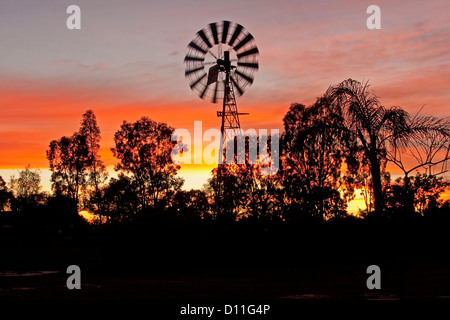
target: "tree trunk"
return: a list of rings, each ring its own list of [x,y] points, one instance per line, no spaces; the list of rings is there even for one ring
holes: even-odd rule
[[[379,217],[382,213],[384,205],[383,200],[383,196],[381,178],[381,174],[380,165],[376,154],[372,154],[370,157],[370,169],[372,177],[372,187],[374,198],[374,204],[375,214]]]

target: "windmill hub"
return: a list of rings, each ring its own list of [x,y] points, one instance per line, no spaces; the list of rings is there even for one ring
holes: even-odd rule
[[[232,70],[230,69],[236,68],[236,66],[232,66],[231,63],[231,61],[229,55],[229,51],[225,51],[224,54],[224,59],[217,59],[217,65],[219,66],[219,70],[222,72],[229,72]]]
[[[219,70],[223,72],[229,72],[231,69],[232,68],[231,63],[230,61],[222,60],[223,59],[218,59],[217,62],[218,67],[219,65]]]

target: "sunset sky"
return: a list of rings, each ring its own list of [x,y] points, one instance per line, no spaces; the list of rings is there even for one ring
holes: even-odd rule
[[[201,99],[191,90],[184,76],[184,59],[188,43],[195,37],[195,33],[211,22],[229,20],[243,25],[255,37],[260,53],[259,59],[260,67],[253,84],[238,101],[239,111],[251,113],[240,121],[243,128],[282,128],[282,118],[293,101],[310,105],[330,86],[348,78],[361,81],[369,80],[384,106],[398,105],[414,114],[424,105],[423,113],[450,117],[450,4],[449,0],[435,1],[282,1],[244,0],[210,1],[180,0],[155,1],[123,0],[93,1],[5,0],[0,2],[0,175],[6,179],[28,164],[41,170],[44,188],[48,189],[48,162],[44,155],[50,141],[78,130],[82,114],[88,109],[94,109],[102,134],[102,158],[109,167],[116,162],[110,150],[113,145],[113,135],[124,119],[132,123],[144,115],[175,127],[191,130],[195,120],[203,120],[203,130],[221,126],[216,114],[219,107]],[[192,165],[183,167],[180,173],[186,180],[186,188],[202,186],[212,166]],[[67,7],[76,3],[81,9],[81,30],[66,29]],[[366,8],[374,3],[381,8],[381,30],[368,30]]]

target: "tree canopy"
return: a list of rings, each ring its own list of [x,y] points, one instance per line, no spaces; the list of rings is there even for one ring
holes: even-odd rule
[[[111,149],[114,155],[119,161],[115,167],[116,170],[131,174],[135,192],[138,194],[139,206],[143,210],[150,206],[156,206],[161,199],[168,195],[170,190],[179,190],[184,182],[181,178],[175,177],[180,166],[172,162],[172,151],[178,142],[171,140],[171,136],[174,129],[165,123],[157,122],[145,117],[143,117],[134,123],[123,122],[120,129],[114,134],[115,147]]]

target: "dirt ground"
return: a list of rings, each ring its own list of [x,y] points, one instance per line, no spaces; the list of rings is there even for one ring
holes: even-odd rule
[[[97,270],[84,269],[81,265],[81,289],[68,290],[66,280],[71,275],[60,269],[42,270],[5,271],[0,273],[0,299],[13,300],[27,300],[31,299],[46,300],[124,300],[139,299],[180,300],[307,300],[388,300],[404,299],[409,300],[450,300],[450,266],[448,262],[406,262],[403,276],[398,264],[386,264],[381,266],[381,289],[368,290],[365,282],[369,276],[366,272],[367,266],[355,264],[339,265],[310,265],[294,268],[252,268],[254,269],[209,267],[196,270],[180,271],[166,271],[162,270],[136,273],[114,271],[102,273]]]

